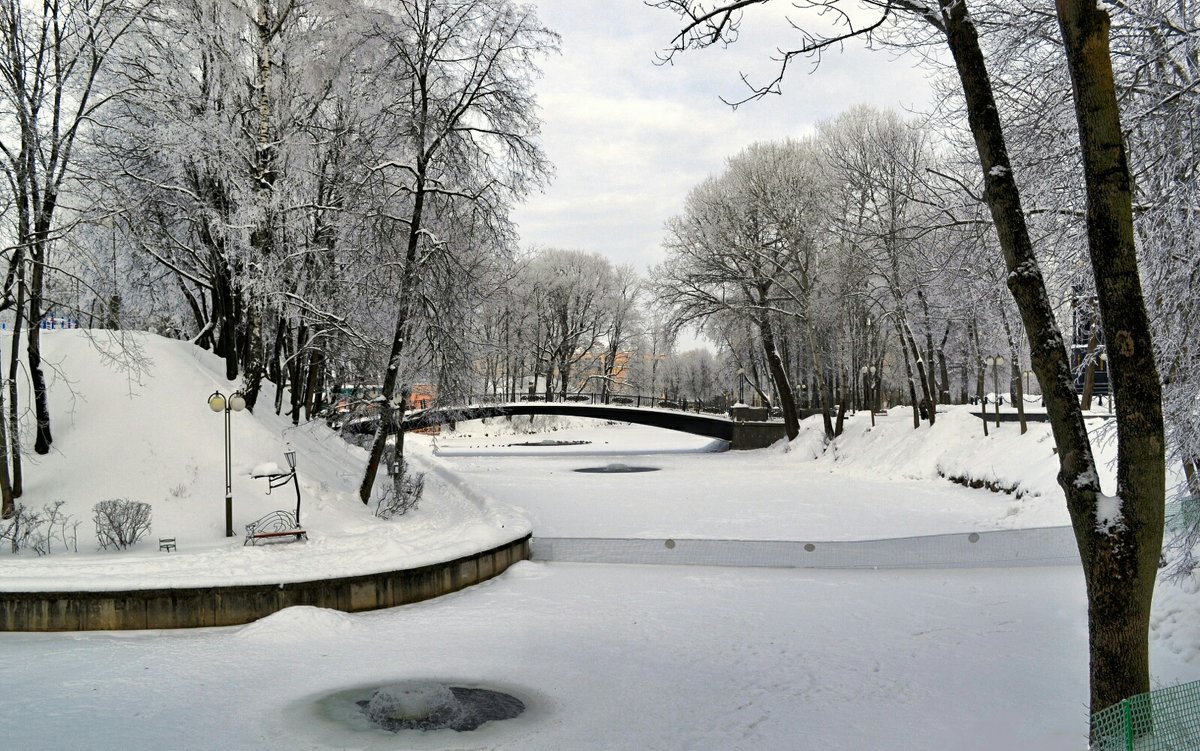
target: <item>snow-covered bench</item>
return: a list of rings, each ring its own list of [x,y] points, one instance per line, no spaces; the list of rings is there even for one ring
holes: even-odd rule
[[[256,545],[259,541],[279,539],[285,541],[287,537],[294,537],[292,541],[307,540],[307,532],[299,526],[294,515],[288,511],[276,510],[247,525],[244,545]]]

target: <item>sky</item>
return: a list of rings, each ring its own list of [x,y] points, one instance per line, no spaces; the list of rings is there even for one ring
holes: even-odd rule
[[[661,247],[666,219],[681,212],[688,191],[709,175],[719,174],[726,160],[753,142],[807,135],[819,123],[861,102],[901,110],[925,107],[931,95],[923,72],[914,67],[914,57],[898,58],[890,51],[864,49],[860,42],[828,55],[815,75],[806,61],[796,63],[784,82],[783,94],[731,109],[719,97],[737,98],[747,90],[738,75],[744,71],[759,81],[774,75],[771,57],[779,45],[797,40],[781,15],[747,15],[740,41],[730,47],[686,52],[671,65],[655,65],[656,53],[668,46],[678,27],[671,13],[646,7],[640,0],[534,0],[542,22],[562,35],[561,54],[545,61],[537,92],[543,120],[543,145],[557,172],[546,192],[532,195],[515,213],[523,248],[558,247],[595,251],[642,270],[664,259]]]

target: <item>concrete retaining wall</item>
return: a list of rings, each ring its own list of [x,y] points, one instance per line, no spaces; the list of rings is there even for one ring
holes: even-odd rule
[[[784,423],[780,422],[734,422],[731,449],[736,450],[751,450],[769,447],[787,435]]]
[[[303,582],[207,588],[142,590],[99,592],[0,593],[0,631],[72,631],[181,628],[236,625],[248,623],[290,606],[307,605],[351,612],[379,609],[421,601],[454,592],[498,575],[514,563],[529,558],[530,535],[496,548],[452,561],[412,569],[349,577]]]

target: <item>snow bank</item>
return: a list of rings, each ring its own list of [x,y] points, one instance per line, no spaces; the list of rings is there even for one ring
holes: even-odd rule
[[[530,532],[527,521],[479,494],[468,498],[444,481],[433,477],[417,510],[394,521],[380,521],[356,496],[366,456],[318,421],[297,426],[273,412],[274,386],[265,384],[256,412],[230,413],[234,538],[224,537],[224,414],[211,412],[206,400],[215,390],[229,395],[239,384],[225,380],[222,360],[185,342],[143,333],[69,330],[43,332],[55,443],[49,456],[25,455],[25,493],[18,501],[34,508],[60,500],[78,522],[78,553],[65,553],[59,543],[48,556],[0,554],[0,588],[9,591],[192,587],[234,582],[248,584],[331,578],[418,566],[456,558],[502,544]],[[291,485],[268,492],[268,480],[251,476],[265,467],[282,465],[286,444],[296,449],[302,521],[310,536],[307,543],[242,547],[244,526],[271,511],[296,509]],[[127,552],[98,552],[91,519],[93,504],[110,498],[127,498],[152,505],[152,534]],[[158,552],[158,537],[175,537],[177,553]],[[420,444],[410,452],[415,467],[423,468]]]

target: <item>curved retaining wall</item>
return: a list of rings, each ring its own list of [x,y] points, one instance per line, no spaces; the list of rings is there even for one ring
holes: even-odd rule
[[[223,587],[92,592],[0,593],[0,631],[69,631],[184,628],[237,625],[251,622],[290,606],[306,605],[352,612],[392,607],[434,598],[492,578],[516,562],[529,558],[530,536],[457,560],[411,569],[315,581]]]

